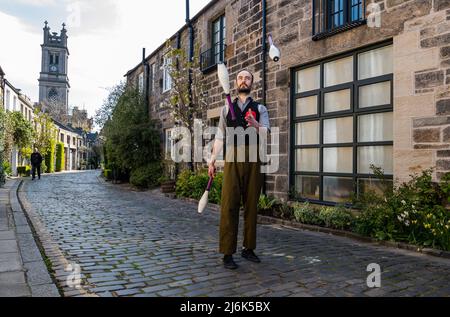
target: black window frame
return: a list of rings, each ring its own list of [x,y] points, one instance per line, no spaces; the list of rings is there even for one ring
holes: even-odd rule
[[[200,59],[201,69],[204,74],[212,70],[214,70],[218,63],[222,62],[225,63],[226,39],[226,15],[223,13],[212,21],[210,24],[211,36],[210,42],[211,48],[205,51],[200,54]],[[215,32],[215,27],[219,22],[219,32]],[[219,40],[218,42],[215,40],[217,35],[219,35]]]
[[[361,80],[358,79],[358,60],[357,56],[362,53],[387,46],[393,45],[392,39],[378,44],[364,47],[345,53],[326,58],[322,60],[306,64],[296,67],[291,70],[291,82],[294,83],[291,88],[290,115],[290,151],[289,158],[290,162],[289,177],[290,198],[303,202],[309,202],[324,205],[335,206],[341,204],[336,202],[324,201],[324,177],[343,177],[352,178],[353,182],[353,195],[359,191],[358,184],[358,179],[376,179],[373,174],[358,173],[358,148],[366,146],[393,146],[395,141],[359,142],[358,137],[358,117],[362,115],[385,113],[393,112],[394,92],[394,77],[393,73],[388,74]],[[324,121],[331,119],[345,118],[348,117],[353,117],[353,142],[332,144],[324,144]],[[336,148],[339,147],[353,148],[352,159],[352,173],[336,173],[324,172],[324,148]],[[329,87],[325,87],[324,66],[327,63],[348,57],[353,55],[353,81]],[[358,108],[359,98],[359,88],[368,85],[385,82],[390,81],[391,94],[390,99],[390,104],[364,108]],[[325,113],[324,108],[324,99],[325,93],[342,90],[345,89],[351,89],[351,104],[349,110],[338,111],[329,113]],[[300,70],[309,68],[320,65],[320,88],[318,89],[301,93],[296,93],[297,82],[296,73]],[[309,149],[307,148],[319,149],[319,172],[296,172],[296,153],[297,149]],[[319,121],[319,144],[309,145],[296,145],[297,141],[296,127],[297,123],[308,122],[314,121]],[[320,186],[319,199],[300,198],[296,190],[296,176],[312,176],[320,178]],[[310,97],[316,95],[318,96],[317,114],[300,117],[296,117],[296,102],[298,98]],[[387,180],[393,180],[395,175],[385,175]],[[351,206],[350,202],[344,205]]]
[[[312,0],[312,39],[316,41],[333,35],[367,23],[366,16],[366,0]],[[337,25],[333,25],[334,17],[341,12],[343,21]],[[353,18],[353,11],[355,7],[359,7],[357,18]],[[342,9],[340,5],[339,10],[335,10],[335,4],[337,1],[342,4]]]
[[[212,22],[212,35],[211,37],[213,53],[213,59],[216,64],[220,62],[224,62],[225,53],[224,48],[225,43],[226,39],[226,21],[225,14],[222,15]],[[215,28],[216,24],[219,24],[219,31],[220,32],[215,32]],[[218,33],[219,37],[219,41],[215,43],[215,38],[217,34]],[[219,57],[219,60],[217,60],[217,57]]]

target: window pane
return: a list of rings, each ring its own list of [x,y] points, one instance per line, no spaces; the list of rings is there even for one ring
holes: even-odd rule
[[[358,142],[364,142],[393,141],[393,112],[383,113],[359,116],[358,120]]]
[[[324,172],[331,173],[353,173],[353,148],[324,148],[323,159],[324,160],[323,164]]]
[[[313,122],[308,122],[300,123],[296,124],[297,136],[296,145],[303,145],[320,144],[319,140],[320,130],[319,121],[311,121]]]
[[[391,82],[390,81],[369,85],[363,86],[359,88],[359,108],[362,108],[383,105],[387,105],[391,103]]]
[[[296,190],[301,196],[301,198],[318,200],[320,198],[319,194],[320,186],[320,177],[312,176],[296,176],[295,184],[296,188]]]
[[[332,0],[331,10],[332,20],[332,27],[337,27],[343,25],[344,22],[343,17],[343,13],[344,5],[343,1],[345,0]]]
[[[362,5],[361,0],[352,0],[352,5],[351,12],[352,10],[351,17],[351,21],[356,21],[362,18],[363,14],[362,9],[363,8]]]
[[[328,87],[336,85],[353,81],[353,57],[352,56],[335,61],[324,64],[325,87]]]
[[[345,110],[349,110],[351,107],[350,89],[346,89],[348,90],[342,90],[325,94],[325,111],[326,113],[339,111]]]
[[[324,180],[323,197],[324,201],[337,202],[350,202],[353,191],[354,191],[353,186],[353,179],[351,178],[326,177],[324,176]]]
[[[319,149],[300,149],[296,151],[296,171],[303,172],[319,172]]]
[[[308,68],[297,72],[297,93],[301,93],[321,88],[320,87],[320,65],[317,66]]]
[[[379,195],[383,195],[384,194],[384,190],[387,189],[392,190],[393,185],[393,181],[391,180],[386,180],[387,185],[384,185],[382,181],[378,179],[374,179],[372,178],[370,179],[358,179],[358,195],[369,191],[373,191],[377,194]],[[388,188],[385,187],[387,186]]]
[[[344,117],[346,118],[341,118],[326,120],[324,120],[324,144],[328,144],[343,143],[353,142],[353,117]]]
[[[214,32],[220,32],[220,19],[215,22],[214,23]]]
[[[363,53],[359,54],[358,59],[358,76],[359,80],[361,80],[369,78],[383,75],[393,73],[393,45],[380,48]]]
[[[366,147],[358,147],[358,173],[367,174],[373,174],[373,172],[370,168],[370,165],[374,165],[383,169],[385,174],[389,175],[393,175],[393,146],[370,146]]]
[[[296,100],[296,116],[298,117],[311,115],[315,115],[317,114],[318,104],[318,96],[316,95],[314,96],[307,97],[303,98],[300,98]]]

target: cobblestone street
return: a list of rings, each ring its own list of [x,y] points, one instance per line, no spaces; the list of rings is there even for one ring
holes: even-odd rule
[[[20,190],[20,198],[29,215],[35,213],[41,221],[42,228],[37,228],[42,244],[55,244],[68,263],[80,264],[84,290],[89,294],[103,296],[181,296],[185,297],[204,296],[266,296],[270,297],[301,296],[450,296],[450,260],[388,248],[324,234],[291,229],[274,225],[258,225],[258,253],[262,261],[260,265],[243,260],[238,253],[235,258],[240,267],[235,271],[229,271],[223,268],[221,255],[217,253],[219,214],[211,209],[200,215],[196,213],[197,206],[193,203],[167,198],[158,192],[134,192],[122,186],[106,183],[99,176],[99,171],[44,175],[41,181],[26,180]],[[57,261],[56,252],[47,255],[52,264],[58,284],[66,296],[74,296],[80,292],[67,284],[68,273]],[[369,274],[366,270],[370,263],[378,263],[382,269],[381,288],[368,289],[366,281]],[[240,230],[239,245],[242,240],[242,230]]]

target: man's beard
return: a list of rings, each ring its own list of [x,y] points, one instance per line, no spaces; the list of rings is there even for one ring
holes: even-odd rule
[[[251,90],[251,88],[246,86],[242,86],[238,89],[238,93],[246,94],[250,94]]]

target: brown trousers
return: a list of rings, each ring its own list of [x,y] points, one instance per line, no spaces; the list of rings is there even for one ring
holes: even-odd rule
[[[260,168],[261,166],[260,162],[249,162],[248,157],[248,147],[247,150],[247,160],[244,162],[236,162],[236,159],[231,161],[226,160],[224,170],[224,177],[222,190],[221,207],[220,234],[220,253],[227,255],[231,255],[237,252],[237,240],[239,221],[239,212],[242,200],[244,208],[244,239],[243,246],[248,249],[256,249],[257,210],[263,179]]]

